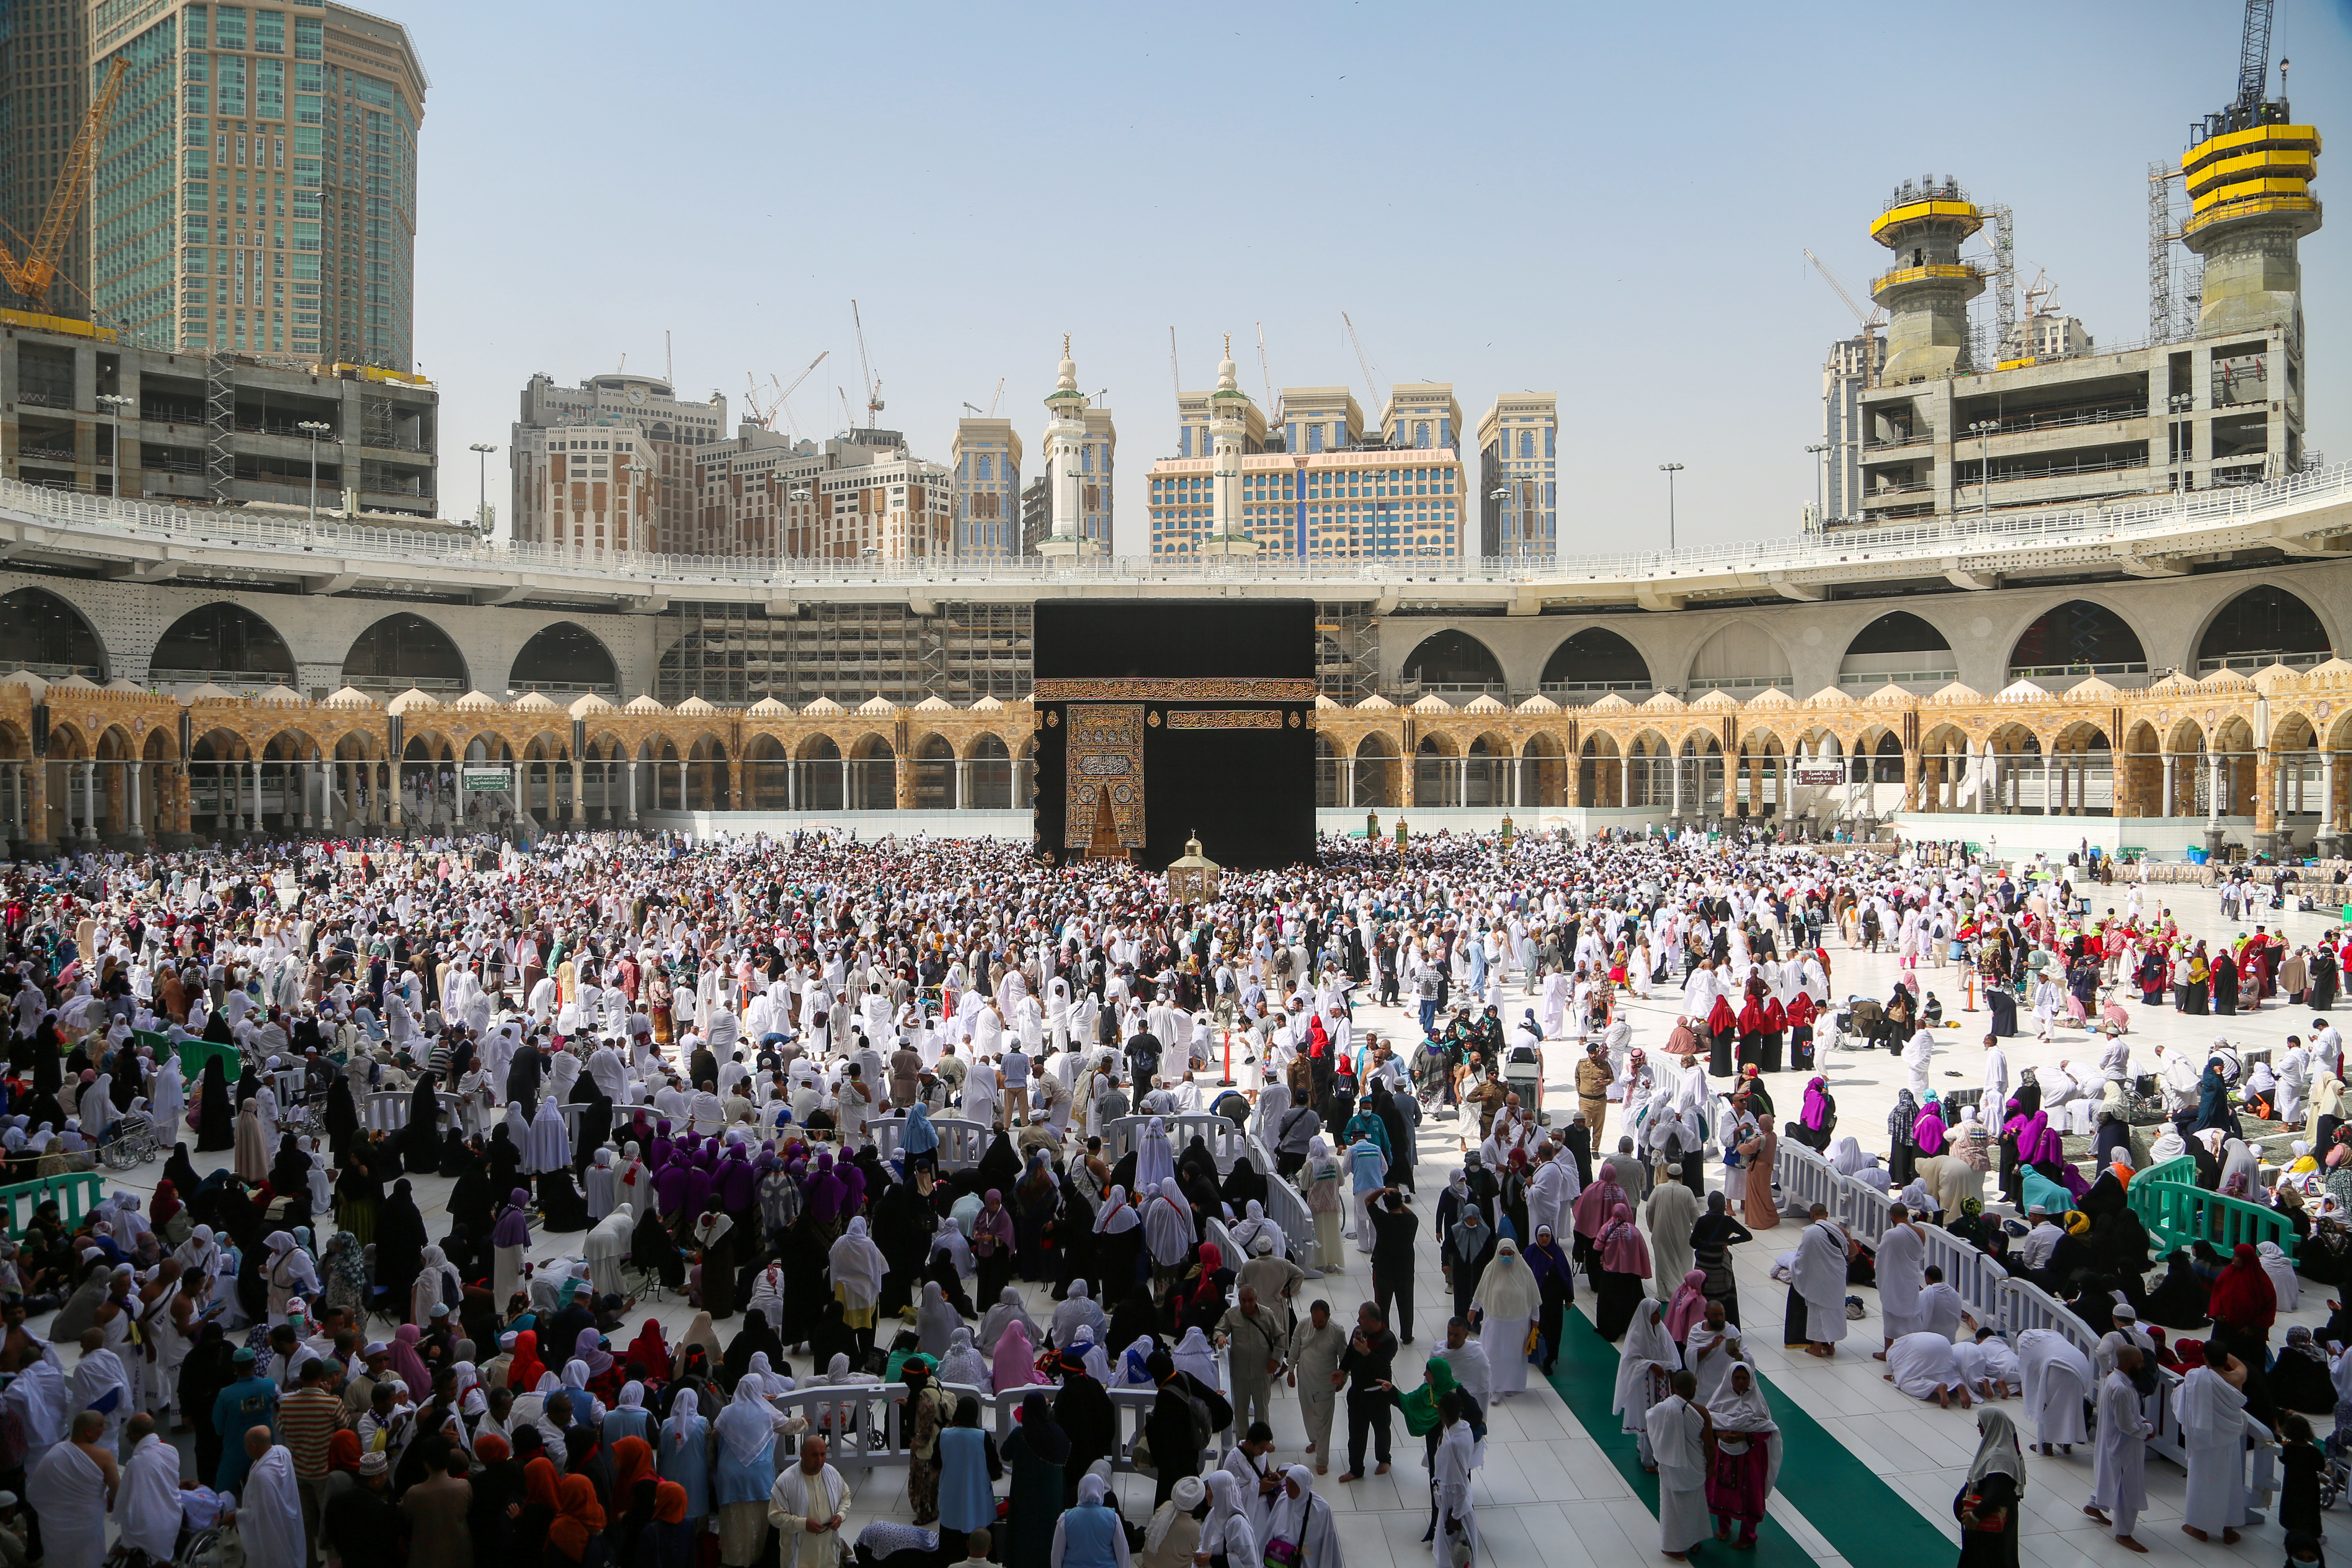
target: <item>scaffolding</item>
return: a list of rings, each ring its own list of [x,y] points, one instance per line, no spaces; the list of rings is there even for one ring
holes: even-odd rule
[[[207,491],[215,503],[230,500],[230,488],[236,477],[233,442],[235,425],[234,359],[228,353],[214,353],[207,357],[205,421]]]
[[[2183,173],[2177,164],[2156,161],[2148,165],[2147,230],[2148,326],[2150,343],[2188,341],[2198,335],[2204,260],[2178,243],[2188,214],[2176,204],[2187,201]]]

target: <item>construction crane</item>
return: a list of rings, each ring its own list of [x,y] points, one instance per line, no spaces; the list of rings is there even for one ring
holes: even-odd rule
[[[857,302],[852,299],[853,319],[856,328],[861,360],[862,386],[866,394],[868,428],[878,426],[878,417],[885,405],[880,394],[881,382],[871,372]]]
[[[1343,321],[1364,375],[1372,404],[1377,406],[1382,402],[1373,373],[1360,336],[1347,312],[1342,310]]]
[[[112,62],[66,157],[35,237],[26,254],[20,259],[0,243],[0,278],[36,311],[46,310],[47,290],[55,279],[72,224],[81,206],[94,165],[98,140],[128,69],[125,60],[119,57]]]
[[[1802,252],[1810,264],[1828,284],[1854,316],[1865,338],[1887,322],[1885,313],[1882,308],[1875,308],[1866,314],[1834,274],[1808,247]]]
[[[829,350],[821,352],[789,385],[779,387],[774,406],[784,411],[788,425],[796,436],[796,422],[792,416],[788,404],[789,396],[806,380],[829,354]]]
[[[1001,377],[989,406],[987,416],[993,417],[1008,378]]]
[[[1256,322],[1257,342],[1263,380],[1267,401],[1265,410],[1267,416],[1270,419],[1276,416],[1276,404],[1262,322]]]
[[[1170,328],[1171,378],[1178,401],[1181,405],[1182,397],[1181,379],[1178,363],[1176,331],[1172,324]]]

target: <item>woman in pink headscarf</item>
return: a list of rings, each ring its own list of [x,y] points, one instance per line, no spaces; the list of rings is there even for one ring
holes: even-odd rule
[[[1914,1124],[1913,1137],[1920,1156],[1938,1155],[1943,1152],[1947,1136],[1947,1128],[1940,1105],[1936,1100],[1928,1099]]]
[[[1623,1335],[1643,1296],[1643,1282],[1650,1277],[1652,1267],[1648,1248],[1628,1203],[1615,1205],[1609,1224],[1599,1237],[1599,1268],[1595,1275],[1596,1294],[1595,1328],[1603,1339],[1613,1342]]]
[[[1612,1168],[1603,1163],[1596,1167],[1595,1180],[1582,1190],[1572,1205],[1575,1254],[1579,1261],[1590,1261],[1616,1208],[1627,1203],[1626,1192],[1615,1182]]]
[[[1686,1341],[1691,1326],[1703,1317],[1706,1299],[1704,1293],[1706,1276],[1704,1271],[1694,1268],[1685,1274],[1668,1304],[1664,1321],[1666,1331],[1679,1346]]]
[[[1046,1381],[1036,1371],[1037,1353],[1025,1323],[1016,1317],[1008,1323],[992,1352],[992,1363],[993,1389],[998,1393]]]
[[[394,1373],[407,1384],[410,1398],[420,1404],[431,1394],[430,1378],[416,1348],[421,1340],[422,1331],[418,1324],[402,1324],[395,1331],[389,1347],[391,1366]]]

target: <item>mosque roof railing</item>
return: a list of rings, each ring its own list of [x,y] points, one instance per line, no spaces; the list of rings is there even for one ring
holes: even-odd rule
[[[17,554],[135,563],[132,579],[246,571],[298,579],[313,593],[383,581],[431,581],[458,591],[521,586],[521,596],[764,598],[771,603],[837,593],[959,597],[1098,586],[1167,593],[1200,584],[1318,586],[1328,597],[1633,599],[1651,608],[1675,608],[1691,595],[1822,597],[1810,584],[1925,575],[1979,580],[2003,572],[2110,562],[2135,575],[2178,575],[2195,554],[2272,543],[2294,555],[2328,555],[2352,540],[2352,464],[2252,485],[2136,502],[1653,551],[1450,562],[1423,556],[1317,563],[1265,555],[1177,561],[1157,558],[771,561],[633,552],[585,555],[551,544],[488,539],[444,528],[361,525],[233,509],[192,509],[88,495],[0,479],[0,540]]]

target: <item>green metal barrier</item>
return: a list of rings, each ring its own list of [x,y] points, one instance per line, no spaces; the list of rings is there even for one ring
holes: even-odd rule
[[[2273,1209],[2204,1190],[2193,1185],[2194,1161],[2184,1157],[2136,1174],[2127,1190],[2127,1203],[2167,1257],[2197,1241],[2204,1240],[2226,1257],[2238,1245],[2276,1244],[2290,1260],[2296,1257],[2298,1237],[2284,1215]]]
[[[179,1058],[184,1078],[192,1088],[201,1077],[205,1061],[216,1057],[222,1059],[225,1072],[233,1083],[240,1071],[240,1054],[236,1045],[192,1038],[179,1046]],[[159,1062],[170,1049],[169,1038],[163,1034],[151,1031],[136,1031],[133,1037],[136,1044],[152,1050]]]
[[[22,1237],[35,1211],[44,1203],[55,1199],[68,1230],[105,1200],[105,1177],[98,1171],[67,1173],[0,1187],[0,1201],[5,1201],[5,1208],[0,1208],[0,1223],[5,1223],[11,1239]]]

